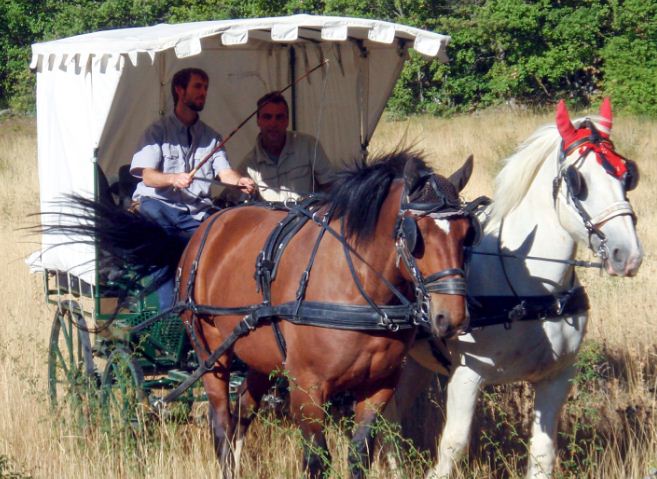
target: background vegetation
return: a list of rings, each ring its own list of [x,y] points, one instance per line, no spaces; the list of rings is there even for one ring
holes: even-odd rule
[[[531,107],[566,98],[581,106],[588,105],[602,95],[612,95],[617,110],[655,117],[657,113],[657,0],[253,0],[40,0],[0,0],[0,107],[30,112],[34,103],[34,78],[29,70],[30,44],[103,29],[214,19],[239,18],[306,13],[368,17],[403,23],[451,35],[450,65],[442,65],[415,57],[406,67],[388,109],[399,115],[422,112],[443,115],[507,103]]]

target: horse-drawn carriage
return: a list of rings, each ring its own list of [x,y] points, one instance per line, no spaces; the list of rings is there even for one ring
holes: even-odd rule
[[[69,193],[82,193],[95,204],[122,204],[131,183],[121,176],[144,127],[171,107],[167,83],[175,70],[196,65],[210,73],[210,93],[204,120],[220,132],[230,131],[253,111],[256,97],[292,84],[289,94],[293,128],[319,137],[330,159],[343,162],[365,157],[369,142],[411,46],[424,55],[444,59],[448,37],[394,24],[369,20],[299,15],[294,17],[170,25],[96,33],[34,46],[33,68],[37,71],[38,140],[42,211],[64,218],[75,217],[80,211],[60,200]],[[558,414],[570,386],[574,359],[585,332],[587,301],[574,273],[576,244],[586,244],[597,253],[610,274],[634,276],[643,256],[632,222],[634,213],[626,195],[638,183],[637,165],[617,154],[609,138],[612,123],[611,106],[605,101],[598,117],[571,122],[564,105],[558,109],[557,125],[539,130],[507,163],[498,180],[501,190],[481,244],[473,249],[467,287],[473,311],[482,310],[467,334],[448,344],[453,356],[460,358],[452,367],[447,409],[447,429],[441,440],[439,476],[447,475],[467,440],[478,387],[482,384],[531,379],[541,391],[553,391],[554,401],[537,393],[537,418],[532,431],[529,475],[546,478],[553,468]],[[448,315],[434,308],[444,294],[455,295],[450,308],[461,322],[465,317],[465,286],[458,264],[436,263],[442,247],[451,245],[458,261],[467,231],[449,221],[467,215],[437,176],[412,169],[404,172],[404,183],[394,185],[386,165],[370,172],[389,186],[370,203],[352,192],[379,188],[373,182],[343,183],[344,197],[354,197],[366,208],[377,205],[355,228],[355,236],[384,222],[380,255],[370,250],[355,251],[336,221],[331,227],[324,211],[290,207],[316,235],[291,243],[306,254],[301,266],[285,264],[283,268],[295,272],[291,295],[309,274],[303,270],[308,257],[317,257],[329,269],[339,256],[352,273],[313,303],[264,304],[259,313],[230,301],[245,289],[240,282],[235,288],[233,271],[256,265],[253,236],[245,239],[246,250],[254,255],[238,266],[215,263],[198,266],[205,243],[235,225],[233,212],[217,216],[192,243],[190,257],[181,262],[182,295],[189,300],[197,272],[205,281],[216,281],[212,269],[223,275],[222,300],[213,304],[209,292],[186,305],[204,315],[237,314],[222,338],[248,333],[259,322],[280,314],[290,320],[290,332],[319,326],[338,331],[336,344],[362,346],[353,329],[368,329],[386,341],[397,369],[412,335],[396,331],[403,324],[411,329],[431,314],[430,329],[439,329],[434,320]],[[152,404],[182,394],[181,389],[203,373],[198,364],[214,363],[225,344],[215,341],[199,360],[183,328],[191,313],[182,310],[184,321],[159,310],[157,298],[129,294],[117,311],[117,298],[126,297],[120,275],[97,267],[104,248],[76,237],[75,228],[50,230],[34,263],[44,273],[47,299],[56,306],[49,356],[49,384],[52,401],[80,403],[89,387],[99,387],[104,409],[115,410],[122,421],[135,419],[134,403]],[[368,400],[385,405],[396,382],[392,375],[385,378],[370,397],[362,390],[355,411],[361,428],[354,435],[357,460],[371,450],[366,442],[373,417]],[[386,304],[364,293],[351,259],[364,253],[381,267],[367,274],[391,285],[384,269],[403,284],[404,291],[386,286]],[[230,417],[221,416],[221,392],[205,375],[205,388],[215,394],[213,429],[217,453],[224,462],[232,440],[243,438],[244,430],[233,434]],[[268,351],[290,370],[298,366],[292,355],[295,340],[327,348],[326,336],[309,337],[289,334],[290,356],[285,359],[285,344]],[[229,159],[238,161],[252,145],[256,126],[248,124],[227,145]],[[310,412],[327,397],[307,397],[303,429],[317,451],[325,446]],[[267,375],[249,370],[245,407],[259,401]],[[327,296],[343,294],[348,283],[361,304],[327,305]],[[334,316],[367,319],[340,332],[341,324],[325,320]],[[310,363],[336,364],[339,354],[313,357]],[[316,476],[322,473],[317,456],[309,455],[307,465]],[[249,211],[252,231],[260,224],[276,224]],[[330,62],[297,84],[293,81],[326,59]],[[293,325],[298,313],[324,323]],[[406,391],[425,383],[412,377],[405,382]],[[336,250],[318,247],[323,234]],[[364,373],[345,370],[355,378],[366,378]],[[223,244],[236,248],[229,235]],[[505,334],[505,347],[500,348],[500,334]],[[257,289],[254,277],[246,289]],[[181,397],[193,402],[193,392]]]
[[[288,84],[291,128],[311,134],[321,140],[328,157],[339,163],[366,157],[368,145],[411,47],[423,55],[446,61],[447,36],[392,23],[363,19],[298,15],[289,17],[205,22],[105,31],[34,45],[32,66],[37,75],[38,158],[43,222],[78,214],[64,198],[73,192],[110,205],[125,205],[134,185],[126,170],[144,127],[172,108],[168,84],[174,72],[188,66],[202,67],[210,75],[210,92],[203,119],[219,132],[228,133],[254,110],[256,99],[268,91],[281,90]],[[42,236],[42,248],[30,261],[44,274],[46,299],[55,306],[48,362],[49,391],[53,404],[85,402],[89,387],[100,387],[102,408],[118,407],[118,412],[132,419],[135,401],[154,404],[164,393],[189,379],[199,362],[177,314],[150,321],[161,314],[155,294],[130,296],[118,306],[117,299],[127,295],[121,288],[121,272],[107,272],[98,267],[102,248],[72,235],[50,231]],[[253,144],[257,126],[249,122],[225,145],[231,162],[239,161]],[[296,79],[326,60],[320,69],[296,83]],[[181,397],[193,402],[193,391]]]

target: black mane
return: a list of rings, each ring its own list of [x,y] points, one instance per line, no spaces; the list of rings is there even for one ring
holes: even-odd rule
[[[355,167],[338,173],[337,178],[327,196],[323,199],[323,203],[329,210],[331,219],[344,219],[344,234],[348,237],[354,237],[357,242],[368,241],[374,233],[382,205],[389,192],[393,180],[402,177],[405,165],[410,161],[419,161],[426,168],[430,170],[426,163],[422,154],[408,149],[404,149],[381,155],[375,157],[367,164],[362,160],[356,163]]]

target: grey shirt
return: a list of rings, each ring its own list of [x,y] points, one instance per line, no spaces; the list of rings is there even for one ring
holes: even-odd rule
[[[246,173],[257,183],[262,197],[268,201],[284,201],[288,199],[295,199],[305,194],[315,191],[317,186],[332,182],[334,178],[334,169],[328,159],[321,145],[313,136],[298,132],[288,131],[284,147],[276,162],[271,159],[262,146],[260,133],[255,146],[244,158],[240,168]]]
[[[165,173],[174,173],[189,172],[213,150],[221,141],[221,136],[206,124],[199,120],[188,128],[173,113],[155,122],[147,128],[133,157],[131,165],[131,173],[141,179],[141,168],[152,168]],[[230,168],[224,148],[213,154],[212,158],[205,163],[197,173],[189,188],[182,190],[175,190],[171,187],[163,188],[153,188],[145,185],[143,181],[138,184],[133,197],[135,201],[145,196],[164,201],[180,209],[188,210],[194,218],[201,219],[208,208],[212,206],[210,195],[211,182],[222,170]]]

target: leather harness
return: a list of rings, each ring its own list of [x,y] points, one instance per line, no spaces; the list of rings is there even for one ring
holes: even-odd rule
[[[416,301],[409,301],[403,293],[377,272],[378,277],[394,295],[399,304],[378,305],[367,295],[355,270],[352,255],[361,258],[345,239],[344,217],[341,223],[341,233],[329,226],[330,211],[323,211],[318,198],[311,197],[299,203],[262,203],[249,205],[289,212],[271,232],[257,258],[255,270],[256,285],[262,297],[262,303],[235,307],[222,307],[198,304],[193,300],[194,288],[199,261],[212,228],[224,213],[240,206],[220,211],[208,220],[210,224],[205,228],[188,276],[186,297],[181,299],[171,308],[133,328],[135,332],[142,330],[165,316],[191,311],[191,318],[184,321],[185,327],[197,350],[205,350],[208,356],[188,378],[163,398],[162,402],[174,401],[204,374],[215,369],[217,360],[240,338],[265,322],[271,322],[279,349],[286,359],[286,345],[278,324],[281,318],[291,323],[346,330],[395,332],[420,327],[430,330],[429,305],[431,292],[466,296],[465,272],[455,267],[423,277],[408,247],[407,231],[402,227],[404,218],[428,216],[435,218],[466,216],[473,218],[470,210],[452,199],[445,198],[431,177],[432,187],[442,201],[430,204],[409,202],[407,190],[403,193],[394,233],[397,253],[412,277]],[[327,231],[341,243],[353,279],[360,293],[368,304],[360,305],[305,301],[305,291],[319,245]],[[271,284],[275,278],[280,260],[294,235],[310,220],[320,228],[305,269],[301,276],[295,300],[275,305],[271,303]],[[218,348],[213,351],[201,344],[192,321],[200,316],[217,316],[222,315],[243,315],[244,317]],[[182,271],[179,267],[176,276],[175,297],[179,294]]]

